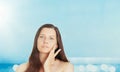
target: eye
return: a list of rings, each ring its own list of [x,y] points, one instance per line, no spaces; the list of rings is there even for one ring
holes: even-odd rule
[[[50,37],[50,40],[54,40],[54,38],[52,37]]]
[[[43,38],[45,37],[41,35],[41,36],[38,37]]]

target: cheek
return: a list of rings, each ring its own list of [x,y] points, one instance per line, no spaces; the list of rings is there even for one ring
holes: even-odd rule
[[[37,43],[37,48],[40,48],[42,44],[43,43],[38,40]]]
[[[56,42],[50,43],[49,47],[52,49],[55,45],[55,48],[57,48],[57,43]]]
[[[53,47],[53,44],[51,44],[49,45],[50,51]]]

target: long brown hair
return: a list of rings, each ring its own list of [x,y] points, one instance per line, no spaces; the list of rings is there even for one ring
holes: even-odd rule
[[[57,27],[52,24],[45,24],[41,26],[38,30],[34,39],[34,43],[32,52],[29,58],[29,63],[27,68],[25,72],[39,72],[40,69],[44,67],[43,66],[39,58],[39,52],[37,48],[37,40],[40,33],[43,28],[53,28],[56,32],[57,41],[58,47],[56,50],[57,52],[57,49],[61,49],[60,53],[55,57],[55,58],[65,62],[68,62],[68,60],[65,54],[63,45],[60,33]]]

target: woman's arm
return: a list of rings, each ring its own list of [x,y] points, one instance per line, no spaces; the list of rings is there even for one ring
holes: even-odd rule
[[[51,72],[51,65],[54,61],[56,56],[61,50],[60,48],[56,53],[54,53],[56,48],[56,46],[54,46],[52,50],[50,52],[44,64],[44,71],[47,72]]]

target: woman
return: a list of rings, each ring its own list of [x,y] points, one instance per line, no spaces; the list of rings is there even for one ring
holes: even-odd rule
[[[57,27],[51,24],[45,24],[39,28],[36,34],[34,41],[33,49],[31,55],[29,59],[29,62],[21,64],[17,69],[16,72],[73,72],[74,70],[73,65],[68,61],[64,52],[63,46],[60,33]]]

